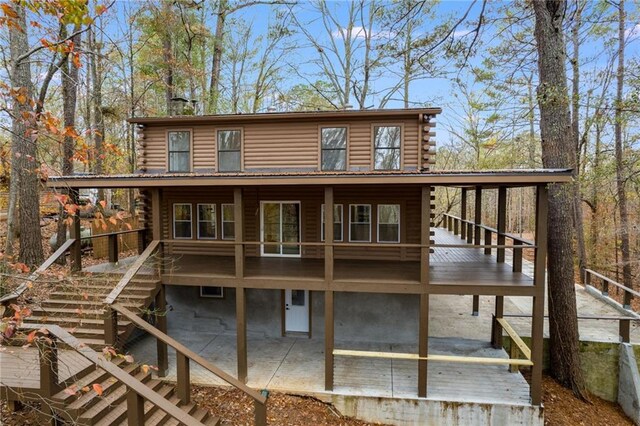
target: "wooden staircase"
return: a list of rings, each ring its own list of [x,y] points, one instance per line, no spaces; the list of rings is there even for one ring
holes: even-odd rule
[[[125,384],[115,379],[103,369],[97,367],[78,374],[74,377],[73,389],[92,388],[94,384],[101,384],[102,396],[91,390],[85,393],[80,391],[75,394],[66,389],[59,392],[51,397],[51,406],[59,419],[68,424],[106,426],[128,424],[127,411],[127,388]],[[167,400],[167,404],[175,405],[196,420],[206,425],[220,425],[220,419],[211,416],[207,410],[199,407],[194,403],[183,404],[177,396],[175,386],[157,379],[152,378],[151,371],[136,364],[128,364],[121,358],[116,358],[111,362],[125,371],[138,381]],[[145,400],[144,407],[144,425],[179,425],[178,421],[172,418],[155,405]]]
[[[104,299],[117,283],[121,276],[117,274],[84,274],[77,277],[74,283],[60,286],[45,300],[37,307],[33,309],[32,316],[25,318],[25,323],[56,324],[64,328],[86,345],[99,351],[106,346],[104,325],[105,311]],[[160,285],[160,279],[150,276],[134,277],[119,297],[119,302],[133,311],[142,314],[151,306]],[[136,327],[129,321],[123,320],[118,322],[118,342],[122,346],[132,334]]]

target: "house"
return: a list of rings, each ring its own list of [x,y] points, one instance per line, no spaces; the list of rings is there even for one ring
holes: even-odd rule
[[[342,357],[410,360],[415,366],[414,397],[428,398],[431,364],[497,365],[506,368],[531,367],[526,404],[537,409],[541,406],[542,334],[546,251],[547,185],[571,180],[568,170],[435,171],[435,117],[442,112],[437,108],[413,109],[243,114],[129,119],[137,128],[138,172],[131,175],[51,177],[49,187],[94,188],[138,188],[143,196],[147,244],[155,242],[163,264],[160,278],[174,309],[173,316],[187,322],[205,318],[235,325],[238,379],[248,380],[247,332],[271,336],[303,336],[323,342],[324,391],[335,391],[335,360]],[[429,348],[429,316],[438,295],[473,296],[473,311],[477,314],[480,294],[495,299],[491,343],[502,352],[503,330],[512,342],[512,357],[485,358],[432,352]],[[536,188],[536,241],[528,241],[506,232],[506,191],[522,187]],[[531,348],[527,347],[503,316],[504,296],[527,296],[532,302]],[[435,229],[435,190],[439,187],[461,188],[461,216],[445,216],[446,229]],[[497,227],[481,223],[482,191],[497,191]],[[403,353],[363,350],[355,342],[364,341],[415,345],[415,351]],[[535,251],[534,276],[522,274],[522,247]],[[467,196],[475,193],[475,218],[467,218]],[[513,253],[513,266],[505,264],[505,252]],[[354,347],[336,346],[336,342],[354,342]],[[158,362],[166,367],[166,353]]]

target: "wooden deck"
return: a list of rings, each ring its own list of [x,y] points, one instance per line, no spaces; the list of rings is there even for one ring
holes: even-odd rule
[[[1,348],[0,355],[0,387],[10,387],[15,390],[20,389],[26,392],[37,392],[40,387],[40,367],[37,348],[33,347],[24,348],[19,347],[6,346]],[[65,381],[83,371],[91,366],[91,362],[77,352],[72,350],[60,350],[58,361],[58,377],[61,382]]]
[[[430,257],[429,281],[432,292],[438,294],[499,294],[504,293],[526,295],[533,289],[533,279],[524,273],[513,273],[509,264],[497,263],[494,255],[486,255],[481,248],[434,248],[434,252]],[[398,261],[334,259],[334,289],[345,291],[364,291],[398,293],[422,293],[420,281],[420,263],[416,261]],[[307,288],[313,290],[324,290],[324,259],[311,258],[246,257],[242,285],[248,288]],[[166,262],[163,282],[167,284],[188,285],[237,286],[239,282],[235,275],[235,259],[231,256],[185,255],[175,255]],[[463,240],[443,229],[435,229],[435,244],[466,244]]]

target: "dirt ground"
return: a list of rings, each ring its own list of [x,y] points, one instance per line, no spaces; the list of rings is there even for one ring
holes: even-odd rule
[[[570,391],[562,387],[552,379],[545,375],[543,383],[544,395],[545,426],[569,426],[634,425],[616,404],[592,396],[592,404],[580,401],[573,396]],[[272,425],[293,426],[313,425],[322,426],[364,426],[373,424],[342,416],[331,406],[313,398],[289,395],[278,393],[270,393],[268,403],[268,423]],[[253,425],[253,402],[238,391],[230,389],[207,387],[193,387],[193,401],[207,408],[214,415],[222,418],[226,425]],[[2,415],[0,424],[10,426],[38,425],[39,421],[33,410],[26,410],[15,413],[9,413],[6,404],[2,404]]]

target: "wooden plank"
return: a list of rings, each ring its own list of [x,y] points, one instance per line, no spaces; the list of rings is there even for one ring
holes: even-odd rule
[[[425,357],[412,353],[402,353],[374,351],[347,350],[343,349],[334,349],[333,354],[337,356],[345,356],[371,358],[398,359],[420,361],[418,360],[444,362],[478,364],[501,365],[510,365],[531,366],[532,362],[528,360],[503,358],[476,357],[472,357],[448,355],[429,355]]]
[[[324,276],[327,288],[330,289],[332,285],[334,277],[334,249],[333,245],[334,241],[334,228],[333,224],[334,220],[334,196],[333,187],[327,186],[324,191],[324,224],[324,238],[325,242],[324,251]],[[343,221],[344,219],[344,211],[343,213]]]
[[[325,293],[325,391],[333,391],[334,373],[334,296],[334,292],[330,290],[326,290]]]
[[[418,358],[419,356],[418,369],[418,397],[427,397],[427,387],[428,379],[427,375],[428,371],[428,365],[427,361],[428,351],[429,319],[429,295],[424,293],[420,295],[419,315]]]
[[[190,403],[190,373],[189,358],[185,354],[178,352],[176,355],[176,366],[177,388],[177,395],[181,403],[186,404]]]
[[[223,380],[229,384],[237,388],[255,400],[266,403],[266,398],[258,392],[250,388],[232,376],[226,373],[201,356],[195,353],[179,342],[169,336],[162,333],[154,327],[139,317],[133,312],[121,305],[117,303],[111,306],[126,317],[137,326],[155,337],[165,340],[167,344],[179,352],[183,353],[189,358],[210,372]]]
[[[154,240],[135,261],[111,292],[105,299],[105,304],[112,304],[147,260],[153,254],[160,243],[158,240]]]
[[[504,330],[511,338],[513,342],[517,345],[521,352],[527,359],[531,360],[531,350],[515,331],[508,322],[505,318],[496,318],[497,322],[501,325]]]

